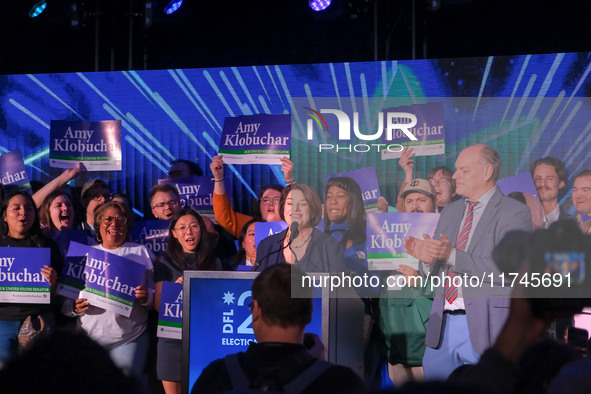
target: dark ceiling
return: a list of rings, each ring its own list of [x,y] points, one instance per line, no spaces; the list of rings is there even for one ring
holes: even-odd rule
[[[152,26],[145,27],[145,0],[77,0],[79,27],[71,27],[71,1],[48,1],[48,7],[42,16],[32,20],[27,13],[36,0],[7,0],[3,1],[0,19],[0,74],[149,69],[308,63],[462,57],[512,54],[591,51],[591,35],[588,30],[591,13],[591,3],[587,0],[558,1],[479,0],[336,0],[324,14],[312,11],[305,0],[255,1],[233,0],[186,0],[177,12],[169,16],[163,14],[164,1],[152,1]]]

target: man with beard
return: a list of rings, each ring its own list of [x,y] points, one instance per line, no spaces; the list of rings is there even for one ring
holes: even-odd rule
[[[153,186],[150,195],[150,199],[152,211],[153,214],[156,219],[169,220],[178,212],[182,209],[180,198],[178,191],[174,186],[167,184]]]
[[[388,364],[388,375],[397,388],[410,380],[419,381],[423,379],[422,361],[426,347],[425,340],[427,319],[432,307],[433,294],[426,282],[422,288],[412,279],[420,276],[424,278],[428,275],[436,275],[437,271],[432,271],[432,266],[418,261],[418,270],[408,265],[401,264],[396,270],[398,274],[403,274],[411,285],[404,289],[394,289],[382,292],[379,302],[380,314],[380,326],[383,336]],[[401,196],[407,211],[413,213],[436,213],[436,191],[432,184],[424,179],[414,179],[406,184]]]
[[[546,157],[537,160],[530,166],[530,171],[533,178],[539,199],[544,209],[544,228],[546,229],[555,221],[564,219],[570,217],[558,204],[558,194],[566,187],[568,176],[564,164],[558,158],[552,157]]]
[[[401,194],[401,197],[404,202],[406,212],[410,212],[431,213],[435,212],[436,196],[435,198],[436,192],[432,184],[430,184],[428,180],[417,178],[408,183]]]
[[[445,206],[460,198],[455,191],[455,181],[452,177],[453,171],[445,166],[437,166],[430,170],[427,176],[427,181],[433,186],[434,204],[436,208],[436,212],[441,212]],[[413,181],[414,159],[415,154],[410,146],[403,150],[399,160],[399,164],[403,171],[405,176],[402,186],[402,192],[400,192],[396,206],[397,212],[412,212],[405,204],[405,198],[401,195],[408,187],[409,183]],[[379,198],[377,207],[379,212],[387,212],[388,201],[383,197]]]

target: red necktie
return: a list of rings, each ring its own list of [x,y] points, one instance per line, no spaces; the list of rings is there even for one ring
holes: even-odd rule
[[[474,207],[480,202],[476,201],[477,202],[468,201],[469,205],[466,219],[463,226],[457,241],[455,248],[459,250],[464,250],[466,246],[469,236],[472,225],[473,219],[473,213]],[[446,283],[445,290],[445,299],[451,304],[457,297],[457,287],[453,283],[453,279],[458,275],[452,271],[452,267],[450,266],[447,273],[450,281]]]

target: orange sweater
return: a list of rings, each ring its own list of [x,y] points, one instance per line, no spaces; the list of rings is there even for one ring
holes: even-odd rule
[[[213,208],[216,222],[237,239],[242,229],[246,223],[253,219],[251,216],[235,212],[231,206],[227,194],[216,194],[214,191],[213,196]]]

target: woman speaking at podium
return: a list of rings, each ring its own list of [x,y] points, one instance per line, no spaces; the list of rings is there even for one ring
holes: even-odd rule
[[[302,184],[296,184],[285,187],[282,193],[279,207],[281,217],[289,226],[286,230],[263,239],[259,244],[257,250],[257,260],[253,270],[260,271],[269,266],[280,263],[297,264],[304,272],[342,272],[343,268],[344,249],[336,239],[322,232],[315,228],[320,222],[322,215],[322,205],[319,197],[309,186]]]

